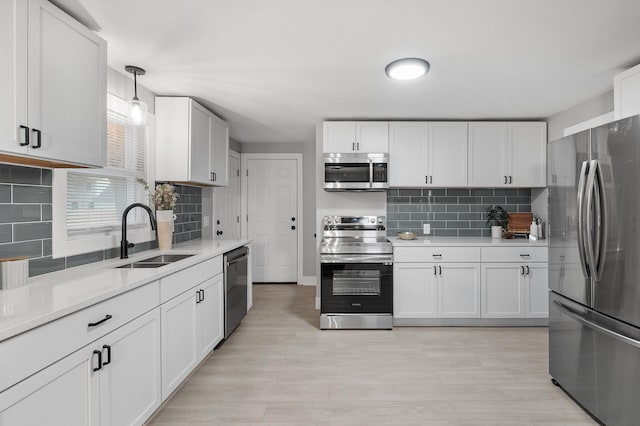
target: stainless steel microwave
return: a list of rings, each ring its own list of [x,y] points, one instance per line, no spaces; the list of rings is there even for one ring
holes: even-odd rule
[[[324,181],[324,187],[325,191],[384,191],[389,187],[388,176],[388,155],[381,153],[329,153],[323,155]]]

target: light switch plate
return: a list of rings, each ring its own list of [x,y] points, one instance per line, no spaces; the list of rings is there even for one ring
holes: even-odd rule
[[[209,216],[203,216],[203,227],[205,227],[209,226],[210,218]]]
[[[423,224],[423,231],[424,235],[430,235],[431,231],[430,224]]]

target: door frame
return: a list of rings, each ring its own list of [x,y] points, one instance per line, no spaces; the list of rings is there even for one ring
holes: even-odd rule
[[[240,176],[238,176],[239,183],[238,192],[238,199],[240,206],[238,213],[242,219],[242,201],[243,197],[242,186],[243,181],[242,177],[242,173],[240,170]],[[241,154],[239,152],[229,149],[229,156],[238,159],[239,169],[242,170]],[[215,213],[215,208],[214,206],[213,218],[212,223],[211,221],[212,231],[211,231],[215,240],[215,235],[216,221],[218,218]],[[243,228],[245,228],[241,219],[238,225],[239,231],[238,236],[240,239],[243,235]],[[213,199],[214,205],[219,201],[217,192],[214,187],[213,194]],[[228,170],[228,173],[231,173],[231,170]]]
[[[249,160],[295,160],[297,173],[297,221],[298,225],[297,242],[298,247],[297,254],[297,285],[302,285],[303,281],[303,261],[304,257],[303,240],[303,234],[304,230],[303,221],[303,174],[302,170],[303,162],[303,153],[241,153],[241,217],[245,218],[244,222],[246,226],[241,226],[241,234],[243,239],[248,239],[248,170],[247,166]]]

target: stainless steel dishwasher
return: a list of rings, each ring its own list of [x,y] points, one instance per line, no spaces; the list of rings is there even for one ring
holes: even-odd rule
[[[235,330],[247,313],[248,258],[249,248],[244,246],[224,254],[225,301],[225,313],[224,332],[225,340]]]

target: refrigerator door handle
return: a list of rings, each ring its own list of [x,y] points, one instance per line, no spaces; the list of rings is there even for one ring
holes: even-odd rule
[[[565,314],[590,328],[596,330],[613,338],[638,348],[640,348],[640,341],[630,337],[623,335],[593,321],[587,320],[584,316],[565,305],[557,301],[552,301],[556,308]]]
[[[585,183],[589,161],[584,161],[582,164],[579,179],[577,194],[577,199],[578,217],[577,223],[578,227],[577,231],[578,247],[580,262],[584,277],[588,279],[589,277],[589,271],[587,271],[584,238],[584,216],[583,212]]]
[[[596,177],[594,189],[595,189],[596,204],[596,244],[595,251],[596,265],[594,265],[596,276],[596,281],[600,283],[604,267],[605,261],[607,234],[606,219],[607,211],[604,181],[602,173],[602,168],[598,162],[596,162]]]
[[[598,168],[598,164],[597,160],[590,160],[585,192],[586,196],[585,210],[586,240],[585,248],[586,250],[588,270],[593,281],[597,280],[597,262],[594,244],[594,212],[597,222],[597,211],[598,207],[594,208],[594,199],[599,199],[599,195],[595,196],[595,189],[596,175]],[[593,285],[591,290],[592,296],[591,304],[595,303],[593,296],[595,292]],[[599,236],[595,236],[597,242],[599,245]]]

